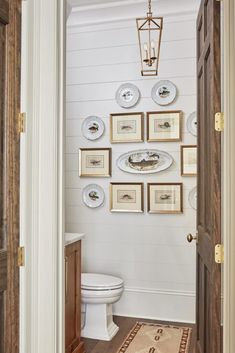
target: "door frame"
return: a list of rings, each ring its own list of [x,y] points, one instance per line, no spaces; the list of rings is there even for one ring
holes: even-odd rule
[[[65,25],[64,21],[66,10],[64,0],[31,0],[22,2],[23,23],[22,54],[22,85],[21,110],[26,112],[26,132],[22,134],[21,145],[21,246],[25,246],[25,267],[21,268],[20,281],[20,353],[64,353],[64,286],[63,282],[64,276],[64,214],[64,199],[63,192],[64,178],[63,173],[64,133],[64,77]]]
[[[224,42],[224,90],[224,105],[225,121],[223,158],[224,162],[223,181],[223,215],[224,227],[223,232],[225,256],[223,285],[224,285],[223,299],[224,303],[223,307],[224,313],[223,319],[224,329],[224,353],[235,352],[235,338],[234,334],[235,324],[235,258],[234,254],[235,248],[235,216],[235,198],[231,197],[235,195],[235,156],[234,152],[235,148],[235,103],[234,99],[235,91],[235,47],[234,43],[235,23],[235,5],[233,0],[224,0],[223,4],[224,10],[223,18]]]
[[[64,55],[65,41],[65,18],[66,14],[65,1],[61,0],[31,0],[23,3],[23,24],[22,91],[22,110],[27,112],[28,119],[26,134],[22,137],[21,148],[22,155],[21,188],[21,245],[26,246],[26,266],[21,271],[21,299],[20,303],[21,313],[21,348],[20,353],[64,353],[64,243],[63,239],[64,229],[64,197],[63,192],[64,178],[63,174],[64,158],[64,101],[65,97],[64,86],[65,59]],[[224,108],[226,120],[224,135],[223,206],[225,259],[224,270],[224,307],[224,353],[235,352],[235,259],[234,255],[235,247],[235,217],[235,198],[230,197],[235,194],[235,156],[233,152],[235,148],[235,102],[233,98],[235,94],[235,51],[234,42],[235,20],[235,6],[233,0],[224,0],[223,22],[224,38]],[[50,96],[46,90],[50,87]]]

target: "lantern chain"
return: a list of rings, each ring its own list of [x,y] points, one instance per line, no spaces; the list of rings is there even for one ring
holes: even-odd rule
[[[151,0],[148,0],[148,11],[147,15],[150,16],[152,16],[152,11],[151,4]]]

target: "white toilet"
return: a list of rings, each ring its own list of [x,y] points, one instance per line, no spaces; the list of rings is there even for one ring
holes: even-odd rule
[[[115,335],[118,332],[119,328],[113,321],[112,304],[116,302],[120,299],[123,292],[124,286],[123,280],[119,278],[107,275],[88,273],[83,273],[81,277],[81,295],[84,318],[84,322],[81,334],[83,337],[102,340],[110,341]]]

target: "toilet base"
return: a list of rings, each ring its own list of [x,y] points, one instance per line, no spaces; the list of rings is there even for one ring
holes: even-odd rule
[[[84,318],[85,324],[81,332],[81,336],[85,338],[97,339],[99,340],[110,341],[115,336],[119,329],[119,328],[113,321],[112,304],[92,304],[83,304],[84,312]]]

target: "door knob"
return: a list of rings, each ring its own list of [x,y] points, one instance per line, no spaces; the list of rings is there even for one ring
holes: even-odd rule
[[[196,235],[197,236],[193,236],[191,233],[187,235],[187,240],[190,244],[194,239],[197,243],[198,239],[198,236]]]

